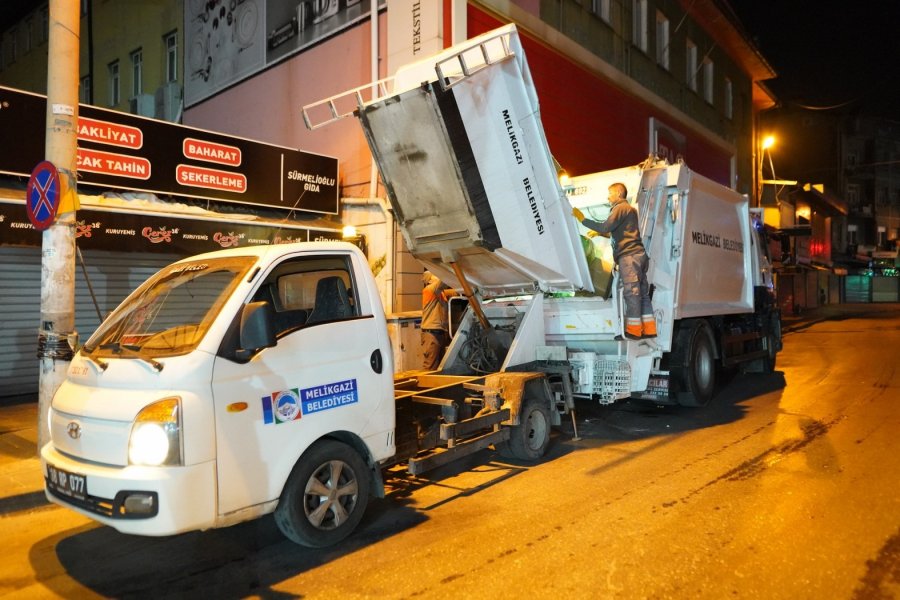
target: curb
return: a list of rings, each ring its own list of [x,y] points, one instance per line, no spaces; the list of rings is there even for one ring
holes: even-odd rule
[[[5,498],[0,498],[0,516],[4,516],[16,512],[28,510],[46,506],[47,507],[51,506],[50,502],[46,499],[45,493],[42,488],[40,491],[28,492]]]

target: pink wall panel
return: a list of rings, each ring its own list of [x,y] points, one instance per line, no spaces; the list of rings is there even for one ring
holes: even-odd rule
[[[297,57],[282,62],[208,100],[188,109],[185,114],[184,124],[336,157],[340,160],[340,180],[343,195],[367,196],[371,158],[360,127],[353,117],[314,131],[309,131],[304,124],[301,111],[302,106],[371,82],[370,47],[370,25],[367,21],[306,50]],[[381,57],[386,55],[385,33],[386,16],[382,12],[379,22],[381,37]]]

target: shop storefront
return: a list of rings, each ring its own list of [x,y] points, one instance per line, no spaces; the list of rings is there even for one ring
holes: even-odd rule
[[[301,241],[335,240],[341,238],[341,231],[325,224],[304,224],[259,219],[244,215],[223,215],[192,209],[188,212],[164,212],[160,209],[178,210],[178,205],[157,202],[159,209],[155,211],[144,201],[109,200],[102,206],[97,199],[83,198],[76,222],[76,244],[79,251],[75,272],[75,319],[80,341],[85,341],[108,313],[145,279],[164,266],[183,257],[224,248]],[[0,296],[4,317],[0,322],[0,388],[0,397],[35,394],[38,384],[37,347],[41,300],[41,233],[35,230],[27,218],[23,200],[14,197],[21,193],[0,191]]]
[[[80,207],[76,209],[75,322],[82,342],[125,296],[159,268],[182,257],[218,249],[289,242],[341,239],[338,219],[338,161],[334,158],[94,107],[79,105],[77,161]],[[43,157],[47,97],[0,87],[0,127],[9,143],[0,144],[0,307],[5,315],[0,321],[0,397],[34,394],[39,386],[37,344],[42,297],[41,280],[42,233],[34,228],[25,205],[25,181]]]

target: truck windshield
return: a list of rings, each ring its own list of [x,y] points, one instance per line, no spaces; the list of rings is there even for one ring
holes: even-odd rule
[[[255,257],[233,257],[178,263],[164,268],[135,290],[101,325],[86,343],[82,351],[91,357],[99,356],[148,360],[157,357],[180,355],[192,351],[199,343],[236,286],[256,261]]]

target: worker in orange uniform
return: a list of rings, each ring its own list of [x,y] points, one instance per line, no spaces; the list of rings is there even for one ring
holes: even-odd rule
[[[656,324],[650,297],[647,275],[649,260],[641,239],[637,210],[626,201],[627,189],[623,183],[614,183],[608,187],[608,197],[611,207],[609,217],[601,222],[586,218],[578,208],[573,208],[573,216],[587,228],[600,234],[611,238],[614,259],[618,267],[621,281],[623,285],[626,321],[625,326],[625,337],[629,339],[654,338],[657,334]]]
[[[424,285],[422,293],[421,347],[423,359],[423,370],[436,370],[442,359],[446,348],[449,342],[449,329],[448,300],[456,293],[438,278],[428,271],[423,274]]]

